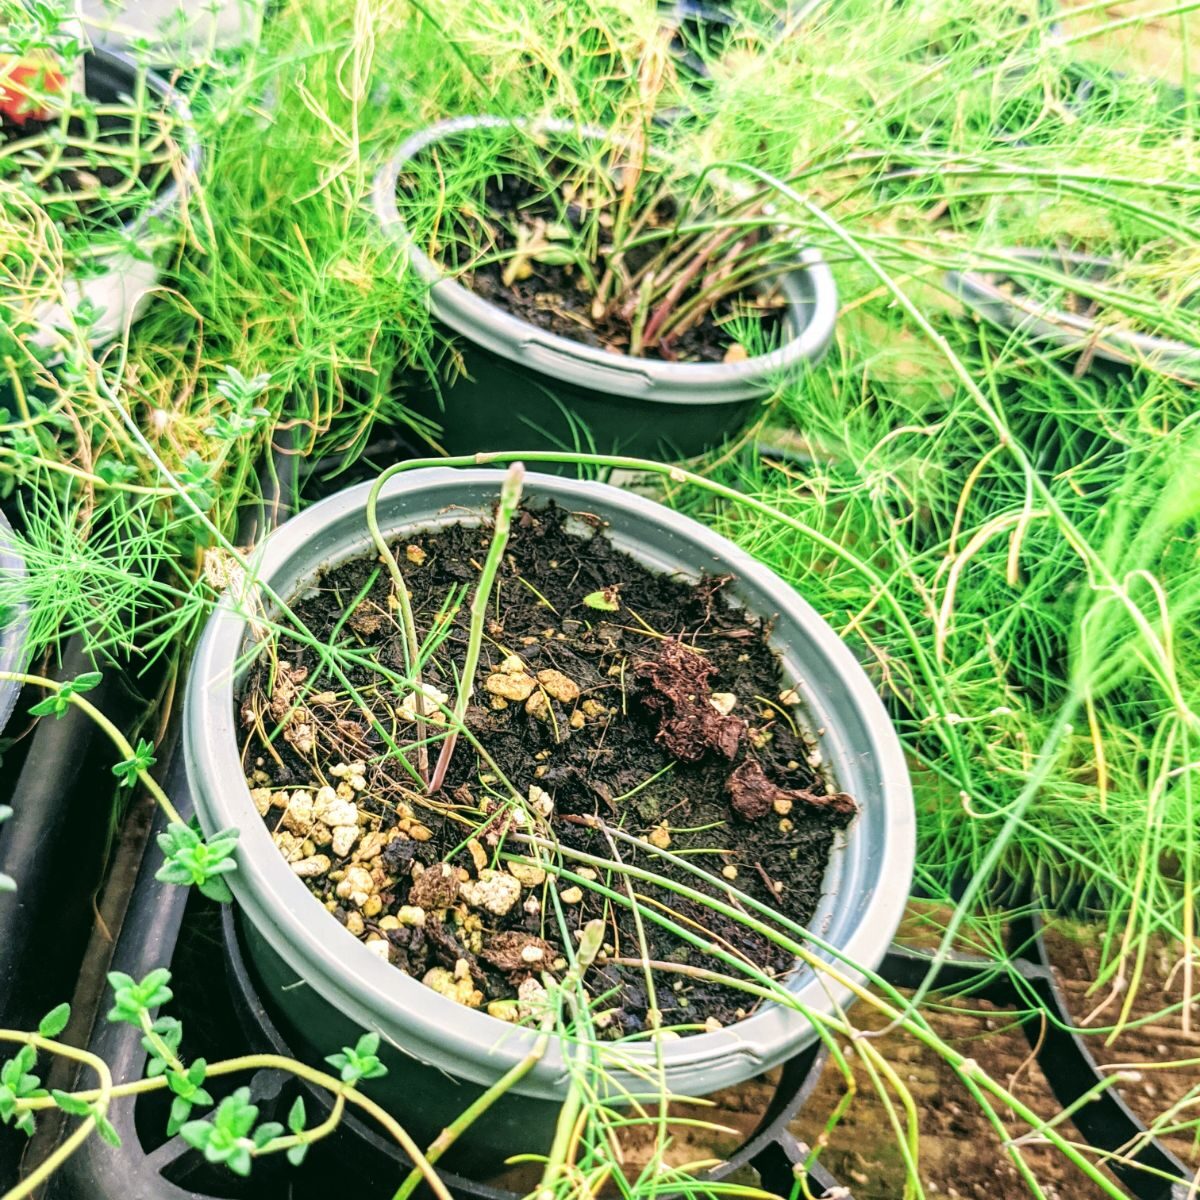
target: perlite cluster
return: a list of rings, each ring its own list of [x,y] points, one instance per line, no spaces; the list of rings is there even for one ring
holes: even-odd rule
[[[548,942],[517,931],[485,938],[486,929],[509,915],[519,905],[532,917],[542,910],[536,891],[546,883],[546,871],[532,862],[514,862],[501,869],[492,866],[484,847],[474,838],[467,843],[475,872],[440,861],[426,868],[403,844],[429,841],[433,835],[404,802],[397,803],[385,818],[369,812],[358,802],[367,785],[365,763],[338,763],[327,772],[338,783],[301,789],[273,789],[248,779],[256,808],[269,822],[277,814],[271,837],[291,867],[330,911],[344,914],[344,926],[384,962],[394,961],[389,933],[406,928],[425,930],[428,923],[449,926],[465,950],[515,974],[516,999],[494,1000],[486,1006],[490,1015],[513,1022],[536,1013],[546,994],[535,973],[545,970],[562,971],[568,964]],[[473,981],[468,960],[460,958],[453,969],[435,965],[424,973],[422,983],[468,1007],[483,1007],[484,997]],[[526,797],[529,811],[545,818],[553,811],[550,795],[534,784]],[[579,903],[583,896],[579,888],[566,888],[559,894],[565,904]],[[395,903],[406,892],[408,903]]]
[[[327,875],[333,866],[332,858],[366,862],[375,858],[389,841],[398,837],[418,841],[428,841],[432,835],[430,830],[414,819],[410,808],[401,812],[395,827],[384,833],[380,830],[381,817],[364,812],[355,799],[366,787],[364,763],[337,764],[328,771],[331,777],[341,780],[336,787],[325,785],[307,789],[279,790],[251,784],[251,796],[260,815],[267,817],[272,809],[282,810],[278,824],[272,836],[276,845],[298,875],[309,879]]]

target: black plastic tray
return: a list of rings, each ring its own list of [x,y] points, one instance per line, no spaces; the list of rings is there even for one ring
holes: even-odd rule
[[[73,971],[83,953],[92,916],[88,900],[100,878],[111,810],[107,799],[117,791],[111,768],[117,757],[114,747],[85,714],[72,707],[61,719],[28,717],[28,709],[46,695],[37,688],[25,687],[5,733],[19,738],[6,753],[0,775],[0,801],[12,807],[13,817],[0,828],[0,871],[16,880],[17,891],[0,894],[0,1023],[23,1028],[73,988]],[[118,672],[110,669],[89,698],[120,724],[129,711],[131,697]],[[49,675],[62,683],[95,668],[74,642]]]
[[[116,1100],[108,1113],[124,1144],[119,1150],[93,1138],[55,1175],[47,1200],[238,1200],[285,1194],[293,1200],[327,1198],[331,1188],[353,1187],[356,1194],[389,1195],[408,1169],[401,1152],[353,1117],[346,1118],[336,1134],[314,1146],[300,1171],[264,1159],[247,1181],[208,1166],[181,1138],[160,1139],[166,1121],[157,1096]],[[218,1053],[292,1053],[257,994],[251,974],[241,955],[231,911],[154,881],[155,852],[143,862],[110,966],[139,978],[155,967],[170,963],[179,989],[170,1012],[183,1020],[186,1047],[213,1060]],[[758,1170],[767,1188],[788,1195],[794,1180],[793,1168],[809,1152],[787,1130],[816,1083],[824,1060],[814,1047],[784,1066],[777,1091],[754,1136],[719,1170],[722,1177],[749,1165]],[[134,1028],[97,1021],[88,1048],[105,1059],[117,1080],[136,1078],[143,1072],[147,1055]],[[308,1111],[317,1113],[328,1101],[283,1073],[269,1069],[232,1082],[249,1085],[265,1116],[283,1116],[300,1086],[305,1088]],[[479,1200],[513,1200],[514,1193],[443,1172],[450,1193]],[[185,819],[192,809],[179,756],[167,776],[167,788]],[[837,1184],[822,1170],[809,1176],[814,1197],[828,1194]]]

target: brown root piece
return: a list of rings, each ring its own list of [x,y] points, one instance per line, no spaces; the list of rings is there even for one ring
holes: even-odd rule
[[[283,739],[292,746],[299,755],[306,757],[312,752],[315,745],[315,738],[314,727],[308,717],[307,711],[300,708],[292,710],[283,731]]]
[[[446,909],[457,899],[459,888],[459,879],[454,869],[446,863],[437,863],[422,872],[412,885],[409,896],[409,904],[423,909],[427,912],[434,912]]]
[[[555,948],[542,938],[519,931],[503,931],[493,935],[486,946],[481,950],[480,955],[484,960],[507,974],[529,975],[549,968],[557,954]]]
[[[732,760],[748,727],[743,720],[721,714],[710,702],[712,692],[708,680],[717,670],[706,657],[686,648],[677,640],[667,639],[657,659],[635,664],[635,678],[643,685],[642,700],[647,709],[661,717],[656,739],[676,758],[686,762],[696,762],[712,751]]]
[[[848,794],[838,792],[825,795],[819,795],[807,789],[786,789],[770,780],[757,759],[747,758],[731,773],[726,786],[734,811],[746,821],[755,821],[772,812],[777,802],[782,801],[827,809],[847,819],[857,813],[857,804]]]
[[[455,970],[460,961],[465,962],[473,980],[481,987],[487,980],[474,955],[462,945],[454,933],[440,918],[432,917],[426,923],[425,932],[435,960],[449,970]]]
[[[282,721],[293,706],[300,692],[300,688],[309,673],[306,667],[293,668],[288,662],[279,662],[277,671],[269,703],[269,712],[276,721]]]
[[[386,614],[376,605],[369,602],[360,604],[353,612],[349,618],[349,625],[357,632],[367,636],[378,633],[388,619]]]

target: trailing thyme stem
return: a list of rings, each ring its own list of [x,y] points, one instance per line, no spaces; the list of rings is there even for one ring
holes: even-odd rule
[[[260,1149],[259,1154],[283,1152],[297,1146],[310,1144],[334,1133],[340,1123],[345,1109],[346,1099],[344,1087],[336,1093],[334,1103],[327,1118],[319,1124],[296,1134],[275,1138]],[[422,1178],[419,1171],[413,1169],[418,1178]]]
[[[105,1115],[113,1093],[113,1081],[107,1063],[98,1056],[64,1043],[35,1034],[0,1029],[0,1042],[16,1042],[79,1062],[93,1070],[100,1080],[100,1086],[90,1094],[94,1109],[68,1137],[20,1183],[0,1196],[0,1200],[20,1200],[35,1193],[91,1136],[97,1124],[97,1114]],[[22,1107],[32,1108],[37,1101],[17,1101]],[[47,1097],[47,1105],[54,1105],[53,1098]]]
[[[275,1054],[257,1054],[243,1056],[207,1065],[205,1077],[217,1077],[266,1069],[284,1071],[328,1091],[338,1099],[356,1106],[373,1118],[394,1138],[415,1165],[414,1169],[428,1185],[438,1200],[453,1200],[445,1185],[412,1137],[388,1112],[360,1091],[329,1074],[299,1061]],[[33,1034],[0,1029],[0,1042],[19,1042],[82,1062],[96,1070],[101,1079],[101,1087],[71,1093],[73,1098],[107,1107],[110,1098],[133,1095],[160,1090],[168,1086],[168,1078],[163,1075],[114,1086],[106,1062],[89,1053]],[[50,1172],[38,1171],[36,1181],[32,1175],[16,1190],[4,1193],[0,1200],[17,1200],[30,1194],[63,1160],[65,1156],[57,1157]],[[55,1107],[53,1097],[44,1097],[19,1103],[31,1111]],[[76,1142],[77,1131],[61,1149],[75,1150],[88,1134]]]
[[[36,686],[55,693],[66,692],[67,701],[88,715],[104,732],[116,747],[126,761],[136,761],[136,752],[115,724],[99,709],[83,696],[70,690],[62,683],[45,677],[17,672],[0,671],[0,680]],[[136,767],[136,776],[172,823],[184,824],[182,818],[158,782],[144,768]]]

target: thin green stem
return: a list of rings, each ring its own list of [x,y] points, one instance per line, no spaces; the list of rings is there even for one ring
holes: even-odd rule
[[[465,1109],[456,1119],[444,1128],[426,1150],[426,1160],[432,1167],[453,1146],[470,1127],[529,1073],[544,1056],[550,1035],[543,1033],[526,1056]],[[393,1200],[407,1200],[424,1179],[422,1172],[415,1167],[394,1194]]]
[[[115,724],[84,696],[69,690],[69,686],[49,678],[24,673],[0,671],[0,680],[40,687],[55,693],[66,692],[67,701],[82,711],[102,729],[126,762],[135,761],[137,757],[135,750]],[[147,770],[137,767],[136,774],[138,779],[154,799],[171,823],[184,824],[183,820],[165,792]]]
[[[449,734],[443,743],[429,786],[429,795],[435,795],[443,784],[474,687],[474,681],[482,646],[489,599],[509,538],[512,519],[520,503],[525,468],[517,461],[509,469],[501,486],[491,543],[471,601],[469,634],[452,717],[453,723]],[[381,486],[389,474],[386,470],[380,477],[377,486]]]
[[[429,765],[428,750],[425,742],[426,700],[422,676],[420,649],[410,592],[402,572],[379,527],[377,513],[378,497],[384,481],[382,475],[374,483],[369,493],[365,512],[367,524],[380,559],[387,567],[396,593],[401,619],[406,670],[410,677],[415,694],[413,708],[417,738],[418,772],[423,782],[429,783]]]

